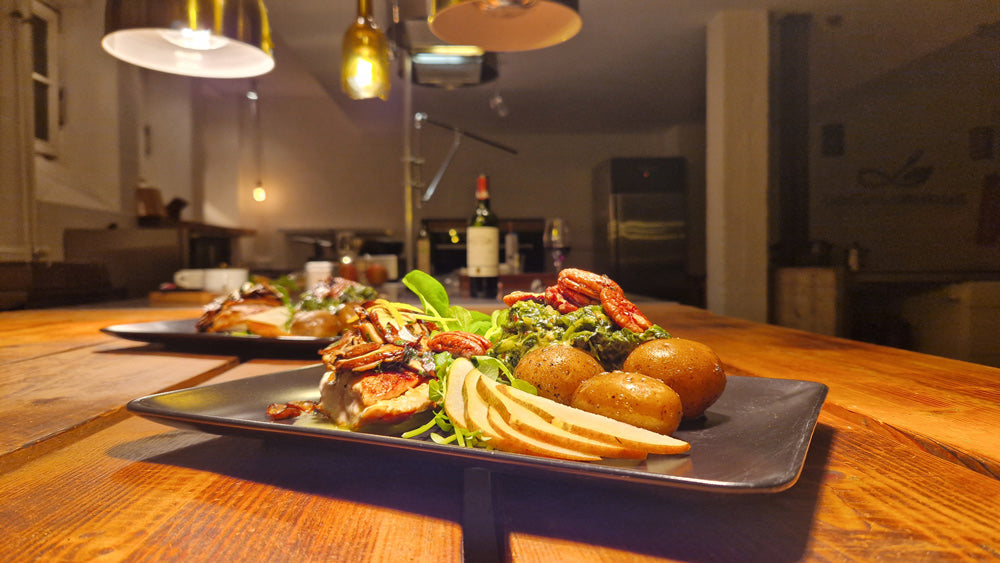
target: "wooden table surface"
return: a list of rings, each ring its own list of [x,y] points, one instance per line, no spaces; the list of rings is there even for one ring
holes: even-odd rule
[[[830,389],[799,481],[781,493],[733,495],[656,487],[632,487],[553,476],[487,473],[460,462],[341,444],[327,446],[214,435],[168,427],[129,414],[124,408],[129,399],[161,391],[221,382],[308,365],[310,360],[244,359],[182,352],[109,337],[98,330],[112,324],[196,317],[198,309],[64,309],[0,313],[0,519],[4,530],[0,550],[1,561],[462,561],[489,561],[499,550],[507,561],[975,561],[1000,560],[1000,437],[1000,370],[956,361],[716,316],[696,308],[643,302],[643,311],[672,334],[705,342],[717,351],[731,374],[819,381]],[[496,533],[483,535],[475,520],[494,525]]]

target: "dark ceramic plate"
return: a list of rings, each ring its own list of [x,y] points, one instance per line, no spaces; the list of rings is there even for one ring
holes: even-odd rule
[[[292,437],[319,442],[344,442],[418,452],[503,471],[537,471],[718,492],[778,492],[792,486],[798,479],[827,389],[824,384],[802,381],[730,376],[724,393],[701,420],[677,430],[675,436],[692,444],[688,455],[651,455],[644,461],[571,462],[532,456],[438,444],[429,440],[401,438],[387,435],[345,431],[330,427],[270,421],[264,412],[269,403],[318,399],[318,387],[324,368],[320,365],[305,368],[149,396],[129,402],[129,411],[165,424],[217,434],[232,434],[257,437]]]
[[[100,329],[104,333],[124,339],[164,345],[173,349],[195,352],[255,357],[266,356],[294,357],[319,360],[318,352],[339,338],[291,337],[270,338],[253,336],[238,336],[221,333],[208,333],[198,332],[196,328],[197,319],[187,319],[115,325]]]

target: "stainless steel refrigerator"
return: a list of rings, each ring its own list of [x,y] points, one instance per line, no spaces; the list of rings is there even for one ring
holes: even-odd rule
[[[689,201],[686,160],[679,157],[660,158],[614,158],[603,162],[595,168],[593,182],[594,231],[596,269],[618,282],[627,293],[677,301],[703,307],[703,280],[691,274],[689,267],[690,239]]]

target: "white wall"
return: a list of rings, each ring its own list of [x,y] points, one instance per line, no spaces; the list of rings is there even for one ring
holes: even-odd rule
[[[197,181],[194,168],[193,140],[196,134],[194,120],[195,80],[186,77],[142,70],[139,95],[142,103],[141,121],[139,125],[139,152],[140,164],[139,175],[145,183],[160,190],[165,205],[175,198],[183,199],[191,204],[182,214],[183,219],[198,220],[202,217],[201,202],[194,189]],[[123,178],[126,188],[133,179]]]
[[[60,73],[64,91],[64,117],[60,131],[58,158],[52,159],[35,156],[36,248],[44,253],[45,258],[57,260],[62,259],[62,234],[64,227],[102,226],[128,219],[131,214],[123,208],[121,169],[123,154],[119,145],[122,122],[130,117],[120,112],[118,63],[100,49],[100,38],[103,27],[103,2],[70,3],[61,8],[61,30]]]
[[[708,27],[707,112],[707,220],[707,307],[716,313],[764,322],[768,319],[768,286],[769,92],[769,14],[762,10],[733,10],[721,12],[713,17]]]
[[[0,172],[0,256],[0,260],[31,260],[33,239],[31,220],[33,197],[33,172],[32,159],[25,156],[31,153],[31,142],[26,133],[29,126],[30,102],[16,77],[28,69],[30,62],[25,53],[19,53],[17,47],[28,42],[28,27],[12,24],[0,28]],[[20,8],[18,0],[0,0],[0,13],[13,15]]]

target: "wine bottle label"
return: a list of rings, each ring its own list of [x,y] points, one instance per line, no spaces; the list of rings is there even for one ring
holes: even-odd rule
[[[499,227],[481,227],[469,227],[466,234],[467,250],[467,268],[469,277],[494,277],[499,275]]]

